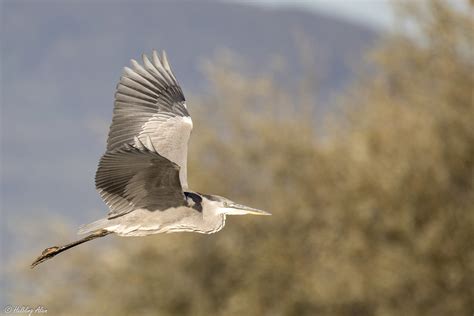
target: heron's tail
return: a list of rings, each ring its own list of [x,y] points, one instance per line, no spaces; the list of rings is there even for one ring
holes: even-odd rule
[[[88,241],[101,237],[103,237],[113,232],[111,232],[104,229],[101,229],[83,238],[68,244],[61,246],[56,246],[50,247],[45,249],[39,257],[31,264],[31,268],[33,268],[37,265],[51,258],[64,251],[81,244]]]
[[[111,225],[111,221],[107,218],[103,218],[88,224],[82,225],[79,227],[78,234],[85,234],[94,232],[98,230],[108,229],[106,228]]]

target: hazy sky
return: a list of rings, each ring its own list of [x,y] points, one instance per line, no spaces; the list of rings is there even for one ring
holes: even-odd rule
[[[324,13],[330,15],[341,17],[365,24],[375,28],[388,27],[392,21],[391,1],[387,0],[308,0],[225,0],[239,3],[258,4],[272,6],[286,6],[302,8]]]

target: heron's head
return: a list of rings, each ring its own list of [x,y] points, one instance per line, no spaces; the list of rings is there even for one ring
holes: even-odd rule
[[[217,213],[227,215],[271,215],[271,213],[266,212],[262,210],[256,209],[251,207],[236,203],[226,198],[216,195],[204,195],[211,203],[215,205]]]

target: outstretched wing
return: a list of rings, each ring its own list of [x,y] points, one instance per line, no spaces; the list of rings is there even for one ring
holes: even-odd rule
[[[169,65],[165,52],[159,57],[156,51],[153,51],[151,60],[144,54],[142,66],[132,58],[131,63],[133,69],[126,67],[118,85],[115,96],[115,103],[113,119],[110,129],[107,144],[107,151],[109,152],[121,147],[125,144],[133,144],[135,137],[143,142],[149,136],[154,147],[159,154],[180,166],[180,181],[183,188],[187,188],[187,148],[192,126],[192,121],[186,107],[184,95]]]
[[[96,187],[101,196],[110,209],[108,219],[120,216],[139,208],[147,209],[151,211],[161,210],[184,205],[184,196],[179,177],[179,166],[159,154],[151,143],[151,139],[147,138],[146,145],[136,138],[134,147],[126,144],[119,148],[105,153],[100,160],[96,176]]]

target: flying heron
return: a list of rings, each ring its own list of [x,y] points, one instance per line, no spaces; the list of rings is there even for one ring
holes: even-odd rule
[[[154,49],[151,59],[142,54],[143,65],[132,59],[132,68],[126,67],[116,88],[113,119],[108,136],[106,152],[100,159],[95,179],[96,189],[109,208],[107,217],[79,227],[79,234],[90,234],[85,237],[69,244],[47,248],[30,266],[32,267],[62,252],[85,242],[111,234],[122,236],[142,236],[160,233],[183,232],[194,232],[208,234],[217,232],[224,227],[226,215],[270,215],[270,213],[233,202],[226,198],[216,195],[201,194],[188,188],[187,177],[187,160],[188,142],[193,126],[182,91],[172,71],[164,51],[160,57]]]

